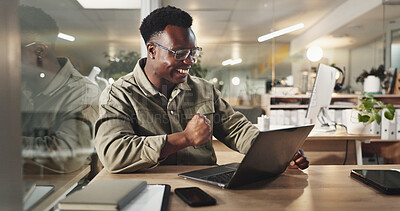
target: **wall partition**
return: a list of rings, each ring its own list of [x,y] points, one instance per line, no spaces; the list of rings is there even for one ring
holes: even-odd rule
[[[22,188],[21,157],[20,122],[19,98],[20,94],[20,44],[18,29],[18,2],[13,0],[2,0],[0,3],[0,67],[0,97],[1,101],[0,106],[0,135],[1,139],[0,156],[0,210],[22,210]]]

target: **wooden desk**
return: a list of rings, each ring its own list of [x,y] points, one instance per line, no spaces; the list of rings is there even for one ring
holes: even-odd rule
[[[371,134],[347,134],[346,130],[345,129],[340,127],[336,131],[328,132],[316,132],[312,131],[308,137],[307,140],[336,140],[364,140],[379,139],[380,137],[379,135]]]
[[[400,168],[400,165],[359,166],[349,165],[335,166],[315,165],[308,168],[305,172],[295,169],[289,169],[277,178],[267,181],[263,181],[244,186],[236,190],[222,189],[216,186],[182,178],[176,175],[183,172],[205,168],[207,166],[159,166],[154,169],[148,170],[140,173],[128,174],[110,174],[103,169],[93,180],[120,179],[134,179],[145,180],[150,184],[170,184],[172,189],[168,211],[192,209],[172,193],[175,188],[184,187],[197,186],[216,198],[217,202],[217,206],[197,208],[195,210],[400,210],[399,196],[391,196],[382,194],[370,187],[350,177],[350,170],[354,168],[383,169]]]
[[[50,195],[38,204],[31,210],[36,211],[40,211],[49,210],[52,208],[74,188],[75,188],[78,182],[87,175],[90,171],[90,166],[86,166],[79,170],[71,173],[65,174],[55,174],[33,175],[24,175],[24,180],[30,180],[35,181],[37,185],[53,185],[54,189]]]

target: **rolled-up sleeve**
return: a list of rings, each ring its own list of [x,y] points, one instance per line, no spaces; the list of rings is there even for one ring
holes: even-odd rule
[[[107,171],[112,173],[133,172],[142,169],[152,167],[158,163],[160,156],[161,149],[163,148],[167,138],[167,134],[150,136],[141,136],[135,131],[136,113],[128,96],[124,92],[112,86],[104,90],[100,98],[99,117],[95,126],[95,145],[99,158]]]
[[[232,107],[224,100],[222,99],[219,91],[214,88],[214,102],[215,106],[214,123],[214,131],[213,135],[227,146],[232,149],[244,154],[248,151],[251,145],[253,140],[259,135],[259,131],[243,114],[234,111]]]

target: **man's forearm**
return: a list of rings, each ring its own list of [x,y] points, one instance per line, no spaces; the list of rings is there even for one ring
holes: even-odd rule
[[[189,146],[185,136],[184,133],[185,132],[180,132],[168,135],[167,136],[167,140],[165,144],[160,153],[160,158],[164,158],[171,154],[176,152],[188,146]]]

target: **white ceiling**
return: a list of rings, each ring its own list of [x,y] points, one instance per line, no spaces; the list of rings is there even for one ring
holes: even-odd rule
[[[186,11],[194,17],[193,29],[197,37],[198,45],[203,47],[202,66],[212,68],[222,68],[221,62],[227,59],[238,57],[242,58],[242,66],[247,68],[258,67],[260,63],[267,61],[272,51],[272,41],[261,43],[256,42],[258,37],[267,33],[274,29],[278,30],[301,22],[305,24],[305,28],[282,36],[275,39],[275,50],[289,44],[291,40],[305,32],[337,7],[346,2],[346,0],[229,0],[162,0],[162,6],[173,5]],[[61,40],[57,44],[58,54],[69,56],[77,67],[83,72],[87,72],[93,65],[100,66],[105,65],[104,51],[113,54],[121,50],[132,50],[140,52],[141,38],[138,30],[140,23],[140,10],[90,10],[84,9],[74,0],[55,1],[51,0],[21,0],[20,3],[41,8],[55,19],[59,26],[61,32],[73,35],[77,38],[73,43]],[[352,41],[338,46],[348,48],[364,44],[381,37],[383,30],[383,20],[395,19],[400,17],[400,6],[379,6],[339,28],[332,33],[328,37],[339,39],[345,38]]]

